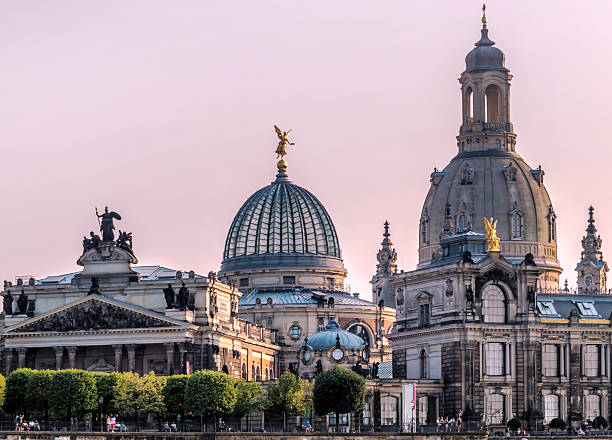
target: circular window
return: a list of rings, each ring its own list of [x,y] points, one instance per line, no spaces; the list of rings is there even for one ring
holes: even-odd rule
[[[365,362],[368,362],[370,357],[369,350],[365,349],[364,349],[362,353],[362,357]]]
[[[303,355],[303,359],[304,363],[308,363],[311,359],[311,354],[310,350],[306,350]]]
[[[302,330],[296,323],[289,328],[289,334],[292,339],[297,339],[301,336]]]
[[[344,355],[344,354],[343,350],[339,348],[335,348],[332,352],[332,356],[334,360],[339,361],[343,359]]]

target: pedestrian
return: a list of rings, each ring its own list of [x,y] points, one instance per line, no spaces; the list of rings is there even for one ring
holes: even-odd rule
[[[107,416],[106,421],[106,428],[107,432],[110,432],[111,428],[111,420],[110,416]]]

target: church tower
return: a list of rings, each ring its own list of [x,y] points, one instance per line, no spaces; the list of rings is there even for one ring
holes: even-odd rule
[[[588,228],[587,226],[586,233],[581,242],[583,250],[581,254],[581,258],[576,268],[578,275],[578,292],[584,294],[593,294],[606,293],[607,289],[606,278],[607,280],[608,265],[603,259],[603,255],[601,251],[602,239],[597,233],[594,216],[594,208],[590,205],[589,210]]]
[[[378,263],[376,267],[376,273],[371,280],[372,288],[372,301],[379,304],[382,299],[384,306],[395,308],[395,296],[391,282],[395,277],[397,270],[397,254],[390,239],[389,226],[388,221],[385,221],[384,226],[383,240],[381,243],[381,248],[377,254],[377,259]]]

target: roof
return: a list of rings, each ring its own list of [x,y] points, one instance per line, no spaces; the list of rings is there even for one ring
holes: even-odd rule
[[[543,318],[568,318],[574,309],[581,319],[608,319],[612,313],[612,295],[603,294],[595,295],[567,294],[538,294],[537,301],[539,316]]]
[[[338,346],[351,350],[363,350],[365,347],[365,341],[357,335],[348,331],[341,329],[337,321],[331,319],[325,328],[325,329],[312,335],[310,338],[306,338],[302,345],[316,351],[327,350],[333,347]]]
[[[372,302],[359,298],[347,292],[333,291],[310,289],[297,288],[275,289],[257,289],[243,294],[239,301],[239,306],[243,306],[256,305],[259,298],[261,304],[268,304],[268,298],[272,299],[272,304],[291,305],[312,304],[316,304],[320,301],[330,302],[328,300],[333,298],[334,304],[341,305],[366,306],[376,306]]]
[[[174,280],[176,277],[177,270],[161,266],[132,266],[132,270],[140,274],[140,281]],[[42,286],[47,285],[71,285],[72,279],[81,272],[79,271],[61,275],[54,275],[43,278],[36,281],[36,285]],[[183,279],[187,279],[189,275],[189,271],[183,271],[182,273]],[[203,276],[196,274],[196,278],[203,278]]]

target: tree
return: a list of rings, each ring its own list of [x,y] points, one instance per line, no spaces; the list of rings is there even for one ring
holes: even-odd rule
[[[511,418],[507,423],[507,427],[511,430],[515,431],[519,429],[521,427],[521,423],[519,419],[517,418]]]
[[[117,381],[115,403],[117,412],[126,416],[133,414],[138,422],[141,415],[151,413],[159,414],[165,412],[163,389],[165,385],[165,378],[156,376],[152,371],[142,377],[135,373],[128,372],[117,374],[118,383]]]
[[[163,390],[163,394],[164,402],[167,412],[171,414],[181,415],[183,418],[185,411],[185,390],[189,376],[185,375],[173,375],[166,378],[166,385]]]
[[[560,418],[553,418],[549,423],[549,428],[553,429],[562,430],[565,428],[566,424],[564,420]]]
[[[48,393],[49,407],[53,415],[58,418],[68,419],[75,415],[81,417],[85,414],[89,413],[97,407],[97,394],[96,383],[93,375],[87,371],[70,369],[72,370],[61,370],[53,374]]]
[[[121,386],[119,378],[120,374],[118,373],[93,373],[96,385],[97,393],[99,397],[102,397],[101,411],[103,415],[114,414],[119,412],[117,404],[118,400],[122,398],[123,389]]]
[[[284,427],[286,432],[286,419],[287,415],[303,415],[306,411],[306,402],[304,396],[304,381],[291,372],[287,371],[280,376],[278,380],[268,385],[267,395],[264,402],[265,408],[270,412],[283,415]]]
[[[353,371],[336,366],[317,375],[315,381],[313,392],[314,402],[314,408],[318,415],[324,415],[333,412],[338,416],[339,414],[359,412],[363,411],[365,403],[365,379]]]
[[[2,407],[4,403],[5,396],[6,382],[5,378],[0,373],[0,407]]]
[[[248,414],[252,411],[260,411],[263,407],[262,398],[264,391],[259,383],[242,379],[241,381],[237,382],[236,386],[237,394],[237,401],[234,410],[234,415],[240,418]]]
[[[20,413],[28,414],[28,408],[26,399],[27,395],[27,386],[33,370],[22,368],[11,372],[6,379],[4,407],[4,411],[11,414]]]
[[[26,387],[26,402],[29,410],[44,418],[44,420],[49,420],[49,397],[48,395],[52,379],[56,371],[54,370],[32,370]]]
[[[608,422],[605,417],[601,416],[598,416],[594,418],[593,423],[593,427],[596,429],[600,429],[600,428],[604,429],[608,427]]]
[[[187,381],[185,392],[187,407],[193,411],[199,412],[205,416],[221,417],[232,412],[237,400],[236,380],[224,373],[206,370],[201,370],[191,375]]]

